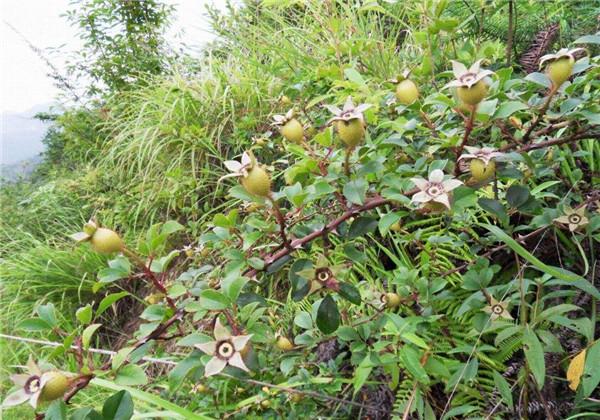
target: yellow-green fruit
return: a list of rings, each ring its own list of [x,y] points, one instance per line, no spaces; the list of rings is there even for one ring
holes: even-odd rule
[[[354,147],[358,145],[364,138],[365,130],[362,120],[358,118],[356,118],[348,121],[342,120],[337,121],[337,128],[338,134],[341,140],[349,147]]]
[[[121,251],[124,245],[121,239],[117,233],[112,230],[105,228],[98,228],[93,235],[91,239],[91,244],[93,249],[97,252],[105,254],[108,254]]]
[[[401,301],[401,299],[399,295],[395,293],[386,293],[386,307],[390,308],[394,308],[400,305]]]
[[[281,127],[280,132],[287,140],[297,144],[299,144],[302,142],[304,135],[304,131],[303,127],[297,119],[291,119],[285,124]]]
[[[418,89],[415,83],[409,79],[405,79],[398,83],[395,94],[397,98],[402,104],[409,105],[418,99],[419,93]]]
[[[294,346],[292,342],[287,338],[282,336],[279,336],[277,340],[276,345],[280,350],[285,351],[289,351],[293,350]]]
[[[265,170],[255,165],[248,173],[247,177],[242,177],[241,182],[246,191],[257,196],[266,197],[270,194],[271,190],[271,181],[269,176]]]
[[[268,400],[262,400],[260,403],[261,407],[267,409],[265,408],[269,408],[271,406],[271,402]]]
[[[470,172],[473,178],[478,181],[484,181],[490,179],[494,174],[496,166],[494,161],[491,161],[486,165],[484,161],[480,159],[472,159],[470,163]]]
[[[299,393],[292,393],[290,397],[290,400],[295,403],[299,403],[302,399],[302,395]]]
[[[283,105],[290,105],[291,103],[291,101],[289,97],[285,95],[282,95],[280,99],[280,103]]]
[[[402,226],[399,220],[391,225],[389,229],[392,231],[396,232],[400,232],[402,230]]]
[[[547,65],[546,73],[553,83],[555,87],[561,86],[571,75],[573,70],[574,64],[574,59],[570,57],[564,57],[554,61]]]
[[[466,104],[471,105],[476,105],[480,103],[485,97],[488,89],[486,84],[481,80],[474,85],[470,87],[457,87],[457,94],[460,100]]]
[[[66,376],[60,372],[49,372],[44,375],[49,375],[49,378],[42,390],[40,395],[40,399],[44,401],[51,401],[60,398],[64,395],[67,390],[69,386],[69,382]]]

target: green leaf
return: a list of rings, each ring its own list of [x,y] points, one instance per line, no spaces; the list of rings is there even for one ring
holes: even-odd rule
[[[133,415],[134,410],[133,401],[130,393],[124,390],[122,390],[109,397],[105,402],[102,411],[102,413],[104,420],[129,420]]]
[[[77,319],[81,324],[86,325],[90,323],[92,319],[93,315],[93,311],[91,306],[89,303],[88,305],[78,308],[75,314]]]
[[[96,317],[98,317],[108,309],[112,305],[124,297],[129,295],[129,292],[121,292],[110,294],[104,297],[100,302],[96,311]]]
[[[348,283],[343,282],[339,284],[339,289],[338,293],[345,299],[357,305],[360,304],[361,300],[360,292],[352,285]]]
[[[161,228],[161,235],[169,235],[176,232],[183,230],[185,228],[181,224],[176,221],[172,220],[171,220],[164,223]]]
[[[155,321],[161,321],[167,317],[167,311],[165,306],[160,304],[156,304],[147,306],[140,316],[140,318],[150,322]]]
[[[50,405],[45,414],[44,419],[47,420],[67,420],[67,416],[66,405],[61,399],[55,401]]]
[[[593,285],[587,280],[583,278],[579,278],[574,280],[554,279],[544,283],[548,286],[559,285],[565,285],[571,287],[575,287],[593,296],[597,299],[600,299],[600,291]],[[565,269],[560,271],[566,271]]]
[[[179,362],[170,372],[168,377],[170,390],[172,391],[176,390],[190,373],[195,369],[199,368],[201,364],[200,360],[203,355],[198,352],[192,353],[186,358]]]
[[[352,203],[361,205],[364,204],[367,190],[368,188],[368,184],[366,180],[362,178],[348,182],[343,188],[343,193],[347,200]]]
[[[313,324],[312,319],[309,313],[304,311],[300,311],[295,317],[294,320],[294,324],[304,329],[311,329],[313,328]]]
[[[58,322],[56,317],[55,306],[51,303],[46,304],[38,306],[37,311],[39,317],[45,321],[53,327],[57,326]]]
[[[581,37],[574,41],[573,42],[573,43],[578,44],[600,44],[600,35],[587,35]]]
[[[222,280],[221,286],[224,293],[232,302],[236,301],[242,289],[248,280],[246,277],[240,276],[230,276]]]
[[[310,283],[303,277],[296,273],[309,269],[313,267],[313,265],[311,261],[307,259],[297,259],[291,266],[288,273],[288,278],[292,286],[292,298],[296,301],[303,299],[308,293],[310,289]]]
[[[17,329],[33,332],[43,331],[52,329],[52,326],[42,319],[40,318],[31,318],[24,320],[17,325]]]
[[[371,360],[369,353],[361,362],[356,368],[354,372],[354,376],[352,380],[354,391],[355,395],[362,387],[368,378],[373,369],[374,364]]]
[[[485,224],[478,224],[489,231],[508,246],[520,256],[526,260],[532,265],[541,271],[557,278],[569,282],[577,287],[581,288],[581,282],[588,282],[576,274],[563,269],[556,268],[545,264],[530,253],[502,230],[496,226]],[[600,292],[596,290],[596,294],[600,296]],[[580,286],[577,286],[576,283],[580,284]]]
[[[96,377],[91,382],[92,385],[116,391],[128,391],[135,399],[171,412],[187,420],[213,420],[211,417],[192,412],[191,411],[164,399],[155,393],[148,393],[136,388],[114,384],[113,382]],[[176,418],[178,417],[172,416],[169,418]]]
[[[365,85],[365,81],[359,72],[353,68],[345,68],[344,73],[345,77],[350,81],[362,86],[363,85]]]
[[[600,383],[600,369],[598,368],[600,365],[600,341],[598,341],[586,350],[587,352],[584,370],[582,386],[583,390],[583,397],[586,398],[597,388]]]
[[[97,324],[92,324],[85,328],[82,334],[82,344],[85,349],[89,348],[91,338],[98,328],[102,326],[102,324],[96,323]]]
[[[358,340],[361,338],[358,334],[355,329],[349,326],[342,326],[340,327],[339,327],[336,334],[339,339],[346,341],[351,341]]]
[[[480,198],[478,201],[479,206],[486,211],[490,213],[498,218],[502,224],[508,224],[508,215],[503,205],[497,200],[485,198]]]
[[[98,273],[98,279],[100,283],[110,283],[129,276],[129,271],[122,268],[109,268],[111,267],[102,269]]]
[[[340,323],[340,314],[336,303],[333,298],[328,294],[322,301],[318,309],[316,322],[317,326],[323,333],[328,334],[332,333],[337,330]]]
[[[376,229],[378,223],[377,220],[371,217],[362,216],[355,219],[352,223],[348,231],[347,235],[349,239],[359,237],[372,232]]]
[[[530,81],[539,85],[546,88],[550,88],[551,86],[551,82],[549,78],[545,74],[537,72],[535,72],[528,74],[525,78],[525,80]]]
[[[209,310],[222,310],[227,308],[232,304],[228,297],[217,291],[212,289],[205,289],[200,293],[200,297],[199,301],[202,308]]]
[[[528,328],[524,331],[523,338],[524,353],[529,367],[536,381],[538,389],[542,389],[545,379],[545,362],[543,349],[541,344],[535,333]]]
[[[424,368],[420,363],[420,357],[417,351],[410,346],[406,345],[401,348],[400,354],[400,358],[402,363],[418,382],[425,384],[429,383],[429,378]]]
[[[378,223],[378,228],[382,235],[385,235],[393,224],[400,220],[401,217],[399,213],[395,212],[391,212],[382,216]]]
[[[493,370],[494,383],[500,394],[502,398],[509,408],[513,409],[513,401],[512,394],[510,386],[504,377],[497,372],[498,371]]]
[[[519,208],[528,201],[530,197],[530,193],[528,188],[523,186],[517,185],[513,185],[509,187],[506,193],[506,198],[510,206],[515,208]]]
[[[133,364],[129,364],[119,369],[119,370],[115,379],[115,384],[133,386],[138,385],[145,385],[147,382],[147,377],[144,371],[140,366]]]
[[[98,412],[93,409],[89,407],[84,407],[77,410],[71,414],[70,420],[104,420],[102,416]]]
[[[529,107],[528,105],[522,102],[518,101],[509,101],[501,104],[494,115],[494,118],[501,119],[506,118],[518,111],[528,109]]]

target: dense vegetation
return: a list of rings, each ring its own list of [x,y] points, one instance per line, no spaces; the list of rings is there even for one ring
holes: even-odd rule
[[[60,115],[52,115],[43,162],[30,179],[2,186],[0,238],[1,370],[5,418],[88,419],[173,418],[487,418],[590,418],[600,411],[600,328],[597,320],[600,223],[600,71],[598,7],[591,1],[545,2],[518,0],[462,1],[249,1],[222,14],[208,11],[218,39],[199,56],[171,51],[163,37],[173,11],[159,1],[79,0],[65,17],[79,29],[87,47],[70,65],[68,75],[54,75],[72,105]],[[28,375],[11,377],[30,360]]]

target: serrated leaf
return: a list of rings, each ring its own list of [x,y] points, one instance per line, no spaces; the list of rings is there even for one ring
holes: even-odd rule
[[[509,408],[513,409],[513,403],[512,392],[510,386],[504,377],[497,372],[498,371],[493,370],[494,383],[501,395],[503,400]]]

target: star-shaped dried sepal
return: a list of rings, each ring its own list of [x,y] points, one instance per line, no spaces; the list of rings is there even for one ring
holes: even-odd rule
[[[553,61],[557,61],[561,59],[566,58],[571,61],[575,61],[575,55],[581,51],[585,51],[585,48],[575,48],[573,49],[563,48],[553,54],[546,54],[540,58],[539,67],[541,70],[545,64]]]
[[[340,109],[336,106],[332,105],[326,105],[324,106],[335,115],[327,122],[330,123],[336,121],[350,121],[356,119],[358,119],[364,123],[364,117],[363,112],[368,109],[373,105],[367,104],[354,105],[353,101],[351,96],[349,96],[346,101],[342,109]]]
[[[450,198],[449,193],[456,188],[463,184],[461,181],[454,179],[450,179],[444,180],[444,174],[442,170],[438,169],[431,171],[428,180],[420,177],[411,178],[412,181],[420,191],[414,194],[411,202],[421,204],[432,202],[439,203],[450,209]]]
[[[494,159],[503,155],[501,152],[497,151],[497,149],[489,147],[478,148],[476,147],[465,146],[465,148],[468,153],[464,153],[459,157],[459,161],[462,160],[467,160],[478,159],[484,162],[485,165],[488,165]]]
[[[463,87],[470,88],[485,78],[494,74],[493,71],[480,69],[482,59],[477,61],[468,69],[462,63],[452,60],[451,61],[455,78],[455,79],[445,85],[445,88],[454,87]]]
[[[256,165],[256,161],[254,157],[249,152],[244,152],[241,157],[240,161],[232,160],[224,161],[223,163],[226,168],[231,172],[218,180],[220,181],[227,178],[234,177],[244,177],[248,176],[248,172],[252,167]]]
[[[564,215],[554,219],[554,221],[563,225],[567,225],[570,231],[574,232],[586,226],[589,222],[588,218],[585,215],[585,206],[583,206],[578,209],[566,208]]]
[[[279,114],[273,116],[273,121],[271,125],[276,126],[282,126],[293,119],[294,119],[294,110],[292,107],[287,113],[283,115]]]
[[[247,372],[250,372],[243,360],[241,353],[248,343],[252,335],[245,335],[233,336],[227,328],[221,324],[217,317],[214,328],[213,333],[215,341],[212,341],[195,345],[195,347],[205,353],[213,356],[205,366],[205,376],[208,377],[220,373],[227,365],[235,367]]]
[[[489,305],[483,308],[483,311],[491,315],[490,316],[491,320],[495,320],[499,318],[510,320],[514,319],[507,310],[509,303],[508,301],[498,301],[492,297]]]
[[[310,284],[309,295],[323,288],[337,291],[339,288],[339,276],[344,272],[344,267],[340,265],[330,265],[328,260],[322,255],[320,255],[317,260],[316,264],[311,268],[298,271],[297,274],[307,280]]]
[[[69,235],[69,237],[78,243],[90,241],[92,237],[98,228],[98,224],[91,218],[83,227],[82,231]]]
[[[63,373],[56,371],[42,371],[35,361],[30,357],[27,364],[27,373],[10,375],[10,379],[19,389],[9,394],[2,403],[2,407],[12,407],[27,402],[35,409],[38,405],[40,401],[49,401],[61,397],[68,387],[68,381],[66,377]]]

